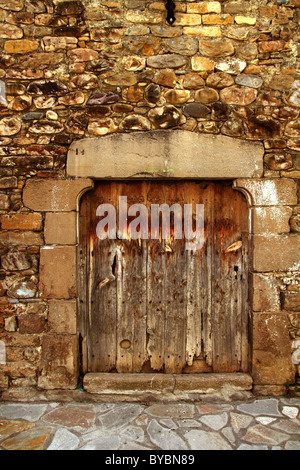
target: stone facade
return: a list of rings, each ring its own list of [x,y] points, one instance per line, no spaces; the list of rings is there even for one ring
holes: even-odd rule
[[[133,177],[129,153],[130,147],[140,148],[136,177],[174,177],[164,165],[165,155],[177,156],[189,154],[191,159],[182,159],[183,171],[175,176],[234,179],[234,187],[246,195],[249,205],[253,267],[250,274],[252,312],[251,316],[252,366],[251,373],[256,393],[285,393],[287,384],[294,384],[299,361],[296,353],[300,336],[299,247],[300,217],[299,187],[300,173],[300,139],[299,0],[262,0],[176,1],[174,26],[168,26],[164,1],[116,0],[45,0],[3,0],[0,6],[0,276],[0,340],[5,343],[6,361],[0,364],[0,389],[3,397],[17,396],[17,390],[77,389],[80,365],[77,336],[76,219],[80,195],[93,186],[93,179],[111,177],[112,162],[123,157],[123,166],[115,177]],[[155,131],[158,137],[157,146],[165,152],[145,170],[143,158],[147,152],[147,143]],[[202,157],[205,150],[210,153],[211,163]],[[87,167],[84,152],[91,148],[88,162]],[[204,147],[200,156],[198,140]],[[97,159],[97,171],[91,171]]]

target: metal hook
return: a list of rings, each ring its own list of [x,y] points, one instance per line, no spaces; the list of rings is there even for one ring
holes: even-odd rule
[[[171,26],[175,21],[176,19],[174,15],[175,3],[171,0],[167,0],[166,4],[165,5],[168,12],[166,20]]]

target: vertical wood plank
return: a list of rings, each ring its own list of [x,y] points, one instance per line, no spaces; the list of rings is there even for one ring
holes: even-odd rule
[[[147,271],[147,350],[151,368],[155,371],[164,371],[165,332],[165,318],[166,314],[165,289],[165,283],[166,267],[162,241],[159,235],[159,230],[153,233],[153,238],[148,240]],[[147,207],[150,218],[151,216],[151,204],[163,204],[165,201],[163,186],[159,183],[152,182],[148,183],[147,194]]]

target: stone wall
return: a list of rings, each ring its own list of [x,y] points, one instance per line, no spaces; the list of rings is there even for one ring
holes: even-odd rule
[[[84,138],[161,130],[180,130],[200,134],[225,136],[249,142],[260,142],[264,149],[264,168],[260,180],[237,181],[235,185],[251,195],[255,251],[252,279],[253,305],[253,376],[257,390],[284,390],[286,383],[295,381],[296,366],[292,362],[292,342],[300,339],[299,244],[300,220],[299,186],[300,174],[300,95],[299,38],[300,0],[264,0],[176,1],[174,26],[167,25],[164,1],[120,0],[45,0],[2,0],[0,7],[0,254],[0,338],[6,345],[6,362],[0,365],[0,391],[30,388],[76,388],[78,375],[76,328],[76,273],[74,269],[76,246],[75,216],[78,193],[92,185],[90,180],[70,178],[66,171],[67,153],[72,142]],[[68,270],[61,268],[62,253]],[[114,152],[122,154],[122,146],[116,147]]]

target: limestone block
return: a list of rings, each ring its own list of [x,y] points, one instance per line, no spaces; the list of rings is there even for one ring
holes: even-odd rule
[[[254,248],[253,253],[253,267],[254,271],[259,272],[284,271],[295,271],[299,269],[300,251],[300,234],[291,234],[287,235],[283,234],[284,235],[271,235],[265,236],[255,235],[253,238],[253,244]]]
[[[76,249],[72,246],[58,246],[56,247],[45,247],[41,249],[40,260],[40,289],[42,298],[55,299],[71,299],[76,297]]]
[[[170,132],[166,130],[158,130],[144,133],[114,134],[98,138],[84,139],[73,143],[69,150],[67,164],[67,172],[69,176],[102,178],[129,178],[149,175],[149,177],[157,176],[164,177],[169,176],[174,177],[199,178],[237,178],[241,175],[251,178],[262,174],[263,164],[263,148],[261,144],[241,141],[227,136],[198,134],[188,131],[174,130]],[[122,148],[122,152],[117,150]]]
[[[272,206],[295,205],[297,204],[297,186],[295,181],[288,179],[276,179],[240,179],[234,182],[234,187],[246,190],[250,194],[252,205],[257,206]]]
[[[261,274],[253,273],[252,276],[252,290],[253,288],[252,307],[254,312],[260,311],[263,312],[276,311],[276,312],[280,311],[281,307],[279,289],[278,281],[273,277],[269,275],[265,274]]]
[[[40,366],[40,375],[38,381],[39,388],[48,390],[57,389],[75,389],[77,385],[78,368],[77,361],[77,356],[78,352],[77,347],[77,339],[76,335],[69,336],[63,335],[56,335],[48,334],[43,337],[42,346],[42,356]]]
[[[49,305],[48,324],[50,332],[60,334],[76,334],[76,301],[74,300],[69,301],[59,300],[49,300],[48,305]]]
[[[255,313],[253,320],[253,357],[252,376],[255,384],[260,385],[264,384],[269,385],[281,385],[287,382],[293,382],[295,377],[295,368],[292,363],[291,356],[292,352],[288,329],[289,325],[288,319],[286,313],[275,312],[277,313]]]
[[[44,233],[45,237],[45,243],[51,245],[51,244],[64,245],[72,245],[76,243],[76,212],[62,212],[60,213],[47,213],[45,221],[45,229]]]
[[[286,206],[280,207],[274,207],[271,206],[267,207],[257,207],[253,208],[253,233],[263,235],[273,234],[288,233],[290,232],[290,228],[289,221],[291,217],[293,212],[292,208]]]
[[[88,188],[93,188],[93,183],[90,179],[67,180],[56,180],[32,179],[26,183],[23,193],[23,201],[25,206],[35,211],[56,212],[70,212],[76,209],[77,198],[81,192]]]
[[[221,13],[221,3],[217,1],[203,1],[201,2],[187,3],[187,12],[190,13],[197,13],[201,14],[212,13]]]

